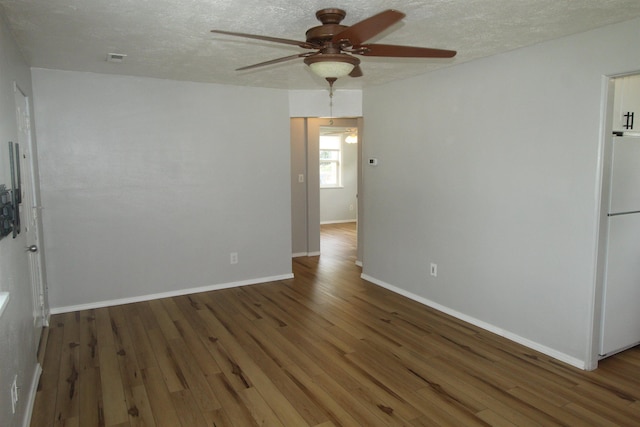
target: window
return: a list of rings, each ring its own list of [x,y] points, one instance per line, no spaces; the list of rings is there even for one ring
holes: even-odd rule
[[[320,145],[320,187],[323,188],[340,187],[341,183],[341,136],[324,135],[320,137],[319,147]]]

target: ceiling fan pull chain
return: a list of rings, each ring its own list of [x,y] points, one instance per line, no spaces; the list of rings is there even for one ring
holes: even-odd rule
[[[331,87],[330,92],[330,104],[329,102],[330,110],[330,117],[333,118],[333,91]],[[331,118],[331,122],[330,125],[333,125],[333,121]]]
[[[330,117],[331,119],[329,124],[333,126],[333,119],[332,121],[333,115],[333,86],[334,82],[338,79],[329,77],[325,79],[328,81],[330,87],[329,90],[329,97],[330,103],[329,101],[330,113]]]

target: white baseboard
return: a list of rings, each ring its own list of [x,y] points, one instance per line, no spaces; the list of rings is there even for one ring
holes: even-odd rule
[[[451,316],[503,337],[573,366],[583,370],[587,369],[586,362],[525,338],[496,326],[467,315],[395,286],[379,280],[363,273],[360,278],[382,287]]]
[[[301,257],[307,257],[320,256],[321,254],[321,252],[317,251],[319,252],[308,252],[294,253],[292,254],[292,258]]]
[[[31,423],[31,419],[33,411],[38,386],[40,377],[42,373],[42,368],[40,364],[36,364],[36,369],[34,373],[30,387],[27,403],[25,410],[25,415],[23,425],[23,427],[29,427]]]
[[[357,266],[362,267],[363,267],[362,261],[358,260],[356,260],[355,263]]]
[[[328,221],[321,221],[320,223],[321,225],[332,224],[348,223],[352,223],[357,222],[357,219],[353,218],[355,219],[338,220]]]
[[[291,273],[283,275],[266,277],[206,286],[159,293],[120,299],[103,301],[85,304],[71,306],[51,308],[50,311],[51,314],[57,314],[112,306],[132,303],[172,297],[231,288],[244,286],[281,280],[291,279],[295,276]]]

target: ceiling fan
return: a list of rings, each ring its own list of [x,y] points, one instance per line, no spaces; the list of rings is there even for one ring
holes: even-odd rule
[[[360,65],[360,59],[353,55],[381,57],[444,58],[450,58],[456,55],[456,51],[421,47],[381,44],[367,44],[364,43],[401,20],[406,15],[396,10],[387,10],[370,17],[350,26],[339,24],[346,16],[345,10],[334,8],[329,8],[316,11],[316,17],[323,25],[310,28],[306,33],[306,41],[301,41],[258,35],[218,30],[214,30],[210,32],[292,45],[315,51],[287,56],[239,68],[235,71],[246,70],[304,57],[304,61],[314,73],[327,80],[332,87],[337,78],[346,76],[359,77],[363,75]]]

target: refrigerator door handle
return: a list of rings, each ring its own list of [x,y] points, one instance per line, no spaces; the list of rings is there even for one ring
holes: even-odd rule
[[[623,215],[632,214],[636,214],[640,213],[640,210],[636,210],[638,211],[619,212],[613,213],[608,213],[607,216],[610,217],[618,216]]]

